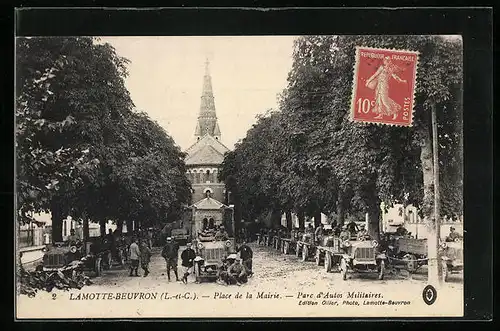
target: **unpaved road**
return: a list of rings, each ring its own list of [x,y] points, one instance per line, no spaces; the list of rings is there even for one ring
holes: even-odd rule
[[[160,248],[154,248],[150,268],[151,273],[146,277],[129,277],[127,268],[121,267],[114,267],[99,277],[92,279],[93,284],[78,290],[72,290],[68,292],[56,291],[52,293],[40,292],[34,300],[19,297],[17,309],[27,307],[28,303],[40,300],[36,311],[26,309],[26,316],[36,316],[44,310],[43,316],[68,317],[68,312],[75,317],[206,317],[228,316],[237,317],[259,316],[263,317],[356,316],[460,316],[463,308],[463,287],[461,274],[453,275],[450,281],[439,288],[436,304],[429,306],[422,301],[422,291],[426,285],[426,270],[422,269],[409,279],[406,275],[389,274],[382,280],[378,280],[376,274],[354,275],[344,282],[338,272],[326,273],[322,266],[316,266],[314,261],[302,262],[293,255],[284,255],[269,247],[259,246],[250,244],[254,252],[253,267],[255,274],[242,286],[227,286],[214,283],[194,283],[194,277],[190,277],[188,285],[176,281],[172,272],[172,283],[167,280],[165,260],[160,256]],[[386,300],[408,300],[412,303],[403,307],[373,306],[364,306],[364,299],[358,300],[358,304],[345,299],[353,292],[378,293]],[[116,293],[157,293],[159,300],[136,299],[130,300],[116,300]],[[344,298],[331,305],[322,299],[317,299],[317,293],[340,293]],[[87,293],[114,293],[112,300],[97,300],[80,299]],[[248,300],[234,300],[239,293],[244,296],[251,294],[252,298]],[[168,296],[187,295],[183,298],[164,300]],[[272,299],[273,295],[278,295],[280,299]],[[57,309],[52,308],[57,304],[61,307]]]

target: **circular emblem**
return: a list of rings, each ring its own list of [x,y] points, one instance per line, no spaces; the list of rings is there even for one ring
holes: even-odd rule
[[[431,285],[427,285],[424,289],[422,294],[423,300],[427,305],[431,305],[436,301],[437,297],[437,292],[435,288]]]

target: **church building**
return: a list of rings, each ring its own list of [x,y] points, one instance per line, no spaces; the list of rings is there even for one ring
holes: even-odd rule
[[[209,197],[209,201],[203,201],[203,204],[212,203],[214,207],[221,206],[225,199],[225,184],[217,179],[220,166],[223,161],[225,153],[230,150],[221,142],[221,132],[218,124],[212,87],[212,81],[209,69],[208,59],[205,63],[205,73],[203,79],[203,84],[199,114],[194,134],[196,140],[194,144],[186,150],[187,156],[185,160],[187,167],[187,175],[192,185],[193,190],[192,199],[192,204],[196,204]]]

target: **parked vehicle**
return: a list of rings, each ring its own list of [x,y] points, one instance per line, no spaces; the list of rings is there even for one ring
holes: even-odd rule
[[[171,232],[171,236],[173,240],[180,244],[186,244],[189,240],[190,242],[190,237],[188,229],[184,228],[180,228],[176,229],[172,229]]]
[[[395,266],[401,266],[412,273],[422,266],[427,264],[427,253],[428,255],[427,239],[417,239],[406,236],[392,236],[389,246],[389,252],[391,260],[391,264]]]
[[[334,267],[339,267],[343,252],[342,248],[342,240],[338,237],[332,236],[334,235],[330,235],[322,238],[321,244],[316,247],[315,262],[319,266],[323,263],[326,272],[331,272]]]
[[[385,253],[378,251],[379,243],[375,240],[370,240],[369,235],[364,237],[359,237],[354,240],[347,240],[342,243],[342,248],[344,252],[342,255],[340,263],[340,270],[343,280],[347,280],[347,273],[378,273],[378,280],[382,280],[384,277],[386,262],[387,259]]]
[[[197,283],[205,280],[214,281],[217,279],[217,272],[222,263],[223,259],[227,257],[230,254],[235,253],[235,248],[233,244],[233,240],[230,239],[225,241],[207,241],[195,240],[194,245],[197,257],[195,258],[194,271]]]
[[[447,282],[450,274],[454,273],[458,273],[463,271],[463,242],[461,239],[457,239],[453,242],[443,242],[441,245],[442,269],[443,281]]]

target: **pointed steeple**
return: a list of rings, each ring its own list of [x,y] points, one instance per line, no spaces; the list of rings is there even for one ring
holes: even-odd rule
[[[211,77],[209,67],[208,57],[205,62],[205,73],[203,79],[203,87],[202,91],[200,108],[199,112],[198,121],[195,131],[195,137],[200,140],[205,134],[209,134],[217,139],[221,139],[221,133],[217,121]]]

